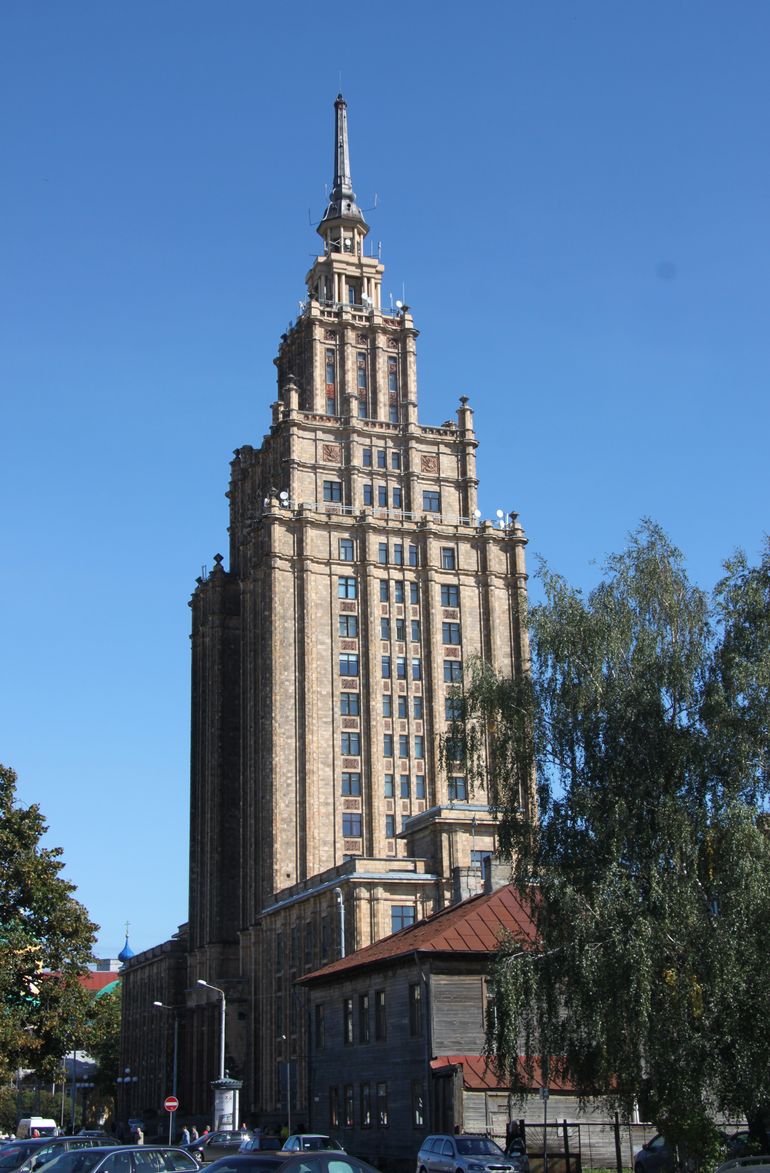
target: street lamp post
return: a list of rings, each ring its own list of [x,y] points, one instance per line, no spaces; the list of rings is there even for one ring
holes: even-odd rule
[[[289,1053],[289,1043],[286,1034],[281,1034],[280,1039],[284,1044],[286,1048],[286,1078],[287,1100],[287,1124],[288,1134],[291,1135],[291,1109],[292,1105],[291,1092],[291,1061]]]
[[[168,1006],[161,1001],[155,1000],[152,1006],[165,1010],[171,1011],[174,1015],[173,1040],[172,1079],[171,1095],[177,1097],[178,1050],[179,1018],[179,1007]],[[171,1145],[174,1132],[176,1111],[169,1113],[169,1145]]]
[[[225,1057],[226,1025],[226,997],[223,990],[209,983],[203,979],[197,979],[197,985],[213,990],[220,995],[221,999],[220,1053],[219,1078],[222,1081],[225,1077]]]
[[[214,1109],[215,1129],[237,1128],[239,1108],[239,1093],[243,1086],[242,1081],[228,1078],[225,1068],[226,1042],[226,998],[223,990],[202,979],[197,979],[197,985],[210,989],[217,993],[221,999],[220,1055],[219,1076],[211,1085],[214,1093]]]

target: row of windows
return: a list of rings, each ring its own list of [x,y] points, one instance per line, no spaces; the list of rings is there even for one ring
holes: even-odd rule
[[[359,994],[357,1000],[357,1014],[354,1013],[354,998],[346,997],[341,1000],[341,1012],[342,1038],[344,1045],[351,1046],[356,1042],[363,1046],[373,1041],[382,1042],[387,1040],[387,1014],[386,991],[379,988],[373,992],[373,999],[368,992]],[[408,989],[409,1023],[409,1033],[411,1037],[420,1037],[423,1032],[422,989],[420,983],[411,983]],[[392,905],[391,910],[391,931],[396,932],[415,923],[415,909],[413,905]],[[315,1007],[314,1023],[315,1043],[316,1050],[323,1050],[326,1042],[326,1003],[318,1003]],[[374,1011],[374,1029],[372,1034],[371,1011],[373,1002]]]
[[[384,641],[390,641],[393,631],[397,642],[405,642],[407,638],[407,629],[406,620],[397,618],[392,625],[390,618],[383,616],[380,620],[380,638]],[[350,614],[341,614],[338,618],[339,636],[346,638],[358,638],[358,616]],[[459,623],[451,622],[442,622],[442,643],[446,645],[461,645],[461,629]],[[421,625],[419,620],[414,619],[410,621],[409,636],[411,642],[419,643],[421,638]],[[416,675],[415,679],[421,678]]]
[[[404,694],[399,694],[396,699],[397,704],[396,708],[397,718],[403,720],[408,718],[408,697]],[[384,693],[382,697],[382,716],[386,718],[393,718],[393,695],[389,693]],[[415,696],[412,698],[413,716],[415,720],[419,720],[423,719],[423,696]]]
[[[389,1127],[388,1106],[388,1082],[378,1082],[374,1085],[375,1089],[374,1110],[372,1100],[372,1086],[368,1081],[359,1085],[359,1128],[366,1129],[375,1127],[384,1128]],[[342,1085],[342,1090],[337,1086],[331,1086],[329,1090],[329,1129],[352,1128],[356,1125],[354,1111],[354,1084]],[[417,1130],[424,1130],[424,1087],[421,1081],[413,1080],[411,1084],[411,1107],[412,1127]]]
[[[383,756],[387,758],[393,757],[394,742],[394,738],[393,734],[387,733],[383,735]],[[398,739],[399,758],[407,758],[409,755],[409,739],[408,735],[400,735]],[[414,757],[419,760],[424,759],[424,737],[421,735],[415,735],[414,740]]]
[[[335,349],[328,348],[325,355],[325,385],[327,414],[335,415],[337,411],[337,367]],[[356,387],[359,401],[358,412],[360,418],[368,417],[368,406],[367,402],[368,382],[367,355],[363,352],[358,352],[356,358]],[[387,365],[388,397],[388,418],[390,422],[397,423],[399,419],[398,404],[398,364],[395,357],[389,357]],[[348,303],[354,305],[361,305],[361,292],[356,283],[350,283],[347,288]]]
[[[338,576],[338,598],[353,599],[357,598],[357,579],[351,576]],[[455,584],[441,584],[441,605],[447,607],[459,607],[459,587]],[[441,569],[456,569],[456,550],[452,547],[441,547]],[[407,584],[402,580],[393,580],[394,600],[397,604],[405,603]],[[381,602],[389,602],[389,579],[379,579],[379,597]],[[419,583],[409,582],[410,604],[419,606]],[[388,562],[388,543],[380,543],[378,553],[380,562]],[[394,561],[401,560],[396,564],[403,564],[403,545],[394,544]],[[410,565],[417,565],[418,552],[416,546],[410,545],[409,550]],[[349,561],[353,560],[352,555],[342,559]],[[341,541],[350,541],[352,547],[352,539],[341,539]]]
[[[345,677],[357,677],[359,673],[359,653],[339,653],[339,675]],[[459,683],[462,679],[462,662],[458,660],[443,660],[443,678],[446,683]],[[393,675],[392,668],[392,658],[388,656],[381,656],[381,671],[383,679],[391,679]],[[406,659],[402,657],[396,657],[396,678],[405,679],[407,674],[406,669]],[[412,661],[412,679],[421,680],[421,661],[415,657]]]
[[[401,773],[399,777],[399,797],[408,800],[411,796],[411,780],[410,775]],[[387,772],[384,776],[384,798],[395,798],[395,775]],[[415,798],[424,799],[426,795],[425,775],[416,775],[414,782]]]
[[[347,839],[361,839],[363,835],[363,815],[359,812],[349,812],[342,815],[342,836]],[[396,816],[392,814],[385,814],[385,839],[394,839],[396,835]],[[409,911],[409,906],[405,906],[408,914],[412,919],[399,923],[398,928],[404,927],[404,924],[414,922],[413,910]],[[402,830],[409,815],[405,815],[402,818]],[[423,783],[421,788],[424,796],[424,779],[417,779]],[[396,927],[391,931],[397,931]]]
[[[375,485],[367,482],[363,487],[363,504],[367,506],[373,506],[375,501],[375,487],[378,508],[388,508],[388,486],[384,484]],[[329,503],[343,503],[343,487],[342,482],[334,480],[324,480],[323,485],[323,501]],[[441,495],[439,491],[423,491],[423,511],[441,513]],[[403,504],[403,494],[400,486],[393,486],[391,490],[391,498],[390,503],[394,509],[401,509]]]
[[[376,467],[380,469],[387,469],[387,454],[385,449],[376,449]],[[369,468],[373,467],[373,450],[370,448],[364,448],[362,455],[362,460],[363,466]],[[395,451],[391,451],[390,458],[391,468],[397,471],[401,469],[401,454]]]

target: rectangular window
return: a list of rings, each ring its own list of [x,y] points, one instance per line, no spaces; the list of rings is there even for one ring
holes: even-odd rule
[[[327,391],[330,387],[333,389],[335,381],[335,353],[333,349],[326,349],[326,377]]]
[[[425,777],[424,774],[417,774],[415,782],[415,797],[418,799],[425,799],[426,795]]]
[[[395,451],[391,453],[391,466],[393,470],[400,470],[401,466],[401,457],[400,453]]]
[[[358,1003],[359,1031],[359,1042],[362,1044],[368,1043],[370,1038],[369,1015],[369,993],[359,994]]]
[[[352,998],[343,998],[342,1004],[343,1041],[344,1045],[353,1045],[353,1003]]]
[[[362,461],[363,467],[372,467],[372,452],[371,448],[364,448],[362,455]]]
[[[447,763],[461,763],[464,759],[464,748],[461,740],[447,738],[444,744],[444,751]],[[459,768],[456,764],[454,766],[455,771]]]
[[[388,590],[388,582],[385,578],[379,581],[379,597],[381,602],[388,602],[389,597]]]
[[[324,502],[332,502],[337,503],[342,501],[342,482],[326,480],[323,483],[323,498]]]
[[[467,785],[465,777],[453,775],[448,778],[448,796],[450,802],[457,801],[467,801]]]
[[[340,637],[347,638],[356,638],[358,634],[358,619],[356,615],[352,614],[341,614],[338,616],[339,632]]]
[[[459,607],[459,586],[455,584],[442,584],[440,589],[441,591],[441,605],[445,607]]]
[[[326,413],[330,415],[336,415],[336,400],[334,396],[327,394],[326,405]],[[328,393],[328,387],[327,390]]]
[[[363,488],[363,502],[364,506],[373,506],[373,487],[371,483],[364,483]]]
[[[429,491],[423,491],[423,509],[427,512],[441,512],[440,492],[431,490]]]
[[[459,683],[462,679],[462,662],[458,660],[444,660],[443,664],[444,672],[444,681],[450,683]]]
[[[389,641],[390,639],[390,620],[386,617],[382,617],[380,620],[380,635],[382,640]]]
[[[396,358],[392,357],[388,357],[388,391],[395,394],[398,390],[398,366]]]
[[[441,568],[445,570],[456,570],[456,552],[454,547],[441,547]]]
[[[421,630],[420,621],[416,619],[411,619],[411,638],[412,642],[419,642],[421,638]]]
[[[343,756],[360,756],[360,732],[342,732],[341,737],[341,752]]]
[[[378,1082],[376,1086],[376,1101],[377,1127],[384,1128],[388,1127],[388,1087],[387,1082]]]
[[[366,390],[367,386],[367,372],[366,355],[359,352],[357,355],[357,385],[359,390]]]
[[[422,696],[415,696],[413,699],[413,715],[416,720],[421,720],[423,717],[423,700]]]
[[[356,578],[352,577],[346,577],[342,576],[338,578],[338,598],[355,599],[357,596]]]
[[[398,423],[399,417],[397,404],[392,402],[389,407],[389,422],[394,423]]]
[[[401,799],[409,799],[410,795],[410,774],[400,774],[400,795]]]
[[[359,659],[358,654],[344,653],[339,655],[339,671],[341,676],[358,676],[359,672]]]
[[[394,776],[391,772],[384,775],[384,797],[389,798],[394,798]]]
[[[358,716],[360,711],[360,702],[358,693],[346,692],[340,693],[340,714],[344,716]]]
[[[383,679],[389,679],[391,676],[391,657],[386,655],[381,657],[381,674]]]
[[[387,564],[388,558],[388,548],[386,542],[380,542],[378,545],[378,562],[381,564]]]
[[[409,755],[409,740],[408,735],[403,734],[399,736],[399,756],[406,759]]]
[[[342,773],[342,794],[345,796],[361,796],[361,776],[359,772],[352,772],[346,771]]]
[[[419,605],[419,584],[413,581],[410,585],[410,601],[411,605]]]
[[[352,1128],[354,1124],[353,1109],[354,1096],[353,1085],[344,1085],[344,1112],[343,1125],[347,1128]]]
[[[416,1080],[412,1082],[412,1118],[413,1128],[419,1130],[424,1129],[424,1093],[422,1081]]]
[[[445,719],[448,721],[458,721],[462,720],[463,708],[463,699],[459,696],[447,696],[445,699]]]
[[[403,565],[404,561],[404,557],[403,544],[399,543],[394,543],[393,552],[393,560],[396,565]]]
[[[371,1086],[369,1082],[360,1084],[360,1124],[361,1128],[372,1128],[372,1117]]]
[[[389,692],[382,695],[382,714],[384,718],[392,718],[392,696]]]
[[[409,566],[415,567],[419,565],[418,558],[418,550],[416,545],[410,543],[409,548]]]
[[[408,716],[408,697],[404,694],[400,694],[398,697],[398,715],[399,719],[406,719]]]
[[[403,604],[405,600],[404,597],[404,583],[401,579],[394,582],[394,589],[395,593],[394,597],[397,604]]]
[[[389,733],[385,733],[383,736],[383,756],[387,758],[393,758],[393,735]]]
[[[338,1087],[334,1086],[330,1086],[329,1091],[329,1114],[330,1128],[335,1129],[339,1128],[339,1094]]]
[[[461,641],[461,631],[459,623],[449,622],[442,622],[442,642],[446,645],[460,645]]]
[[[324,1004],[320,1003],[315,1005],[315,1046],[317,1050],[323,1050],[325,1043],[325,1011]]]
[[[420,983],[415,983],[409,985],[409,1020],[410,1036],[415,1037],[422,1035],[422,1000],[421,996],[422,992]]]
[[[385,1041],[387,1032],[385,990],[375,990],[374,996],[375,1008],[375,1039],[378,1041]]]
[[[405,642],[406,634],[405,619],[400,618],[396,620],[396,640],[399,642]]]
[[[415,923],[415,909],[414,905],[391,905],[391,931],[394,933]]]
[[[360,813],[347,813],[342,815],[342,833],[344,838],[360,838],[362,833],[362,817]]]
[[[406,661],[405,657],[397,657],[396,662],[396,674],[398,679],[406,679]]]
[[[354,544],[352,539],[342,538],[339,541],[339,559],[345,561],[354,561]]]
[[[385,819],[385,836],[387,839],[391,839],[395,837],[395,816],[392,814],[386,814]]]
[[[402,509],[402,491],[400,487],[394,487],[392,491],[392,505],[394,509]]]
[[[377,467],[384,470],[387,466],[386,453],[384,449],[377,449]]]
[[[412,658],[412,679],[416,681],[421,680],[421,660],[418,658]]]
[[[388,503],[387,486],[385,485],[377,485],[377,494],[378,506],[381,508],[387,508]]]
[[[415,735],[414,742],[414,755],[416,759],[420,760],[424,758],[424,739],[423,735]]]

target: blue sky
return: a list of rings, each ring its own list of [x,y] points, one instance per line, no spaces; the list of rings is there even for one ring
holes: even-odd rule
[[[418,328],[422,421],[440,424],[466,393],[476,411],[482,510],[517,509],[530,537],[530,565],[540,554],[575,583],[591,584],[599,561],[647,514],[684,549],[694,579],[709,587],[736,545],[756,555],[768,526],[770,167],[768,154],[770,6],[765,1],[637,0],[329,6],[300,2],[270,8],[253,0],[5,0],[0,7],[0,336],[2,527],[0,758],[19,772],[21,801],[40,801],[81,898],[101,925],[100,952],[116,954],[128,919],[136,950],[164,940],[186,916],[189,729],[189,597],[200,568],[226,547],[228,460],[240,443],[259,443],[269,424],[277,341],[296,311],[317,239],[307,220],[319,218],[331,173],[333,101],[341,81],[349,106],[353,183],[368,217],[386,265],[385,289],[409,300]]]

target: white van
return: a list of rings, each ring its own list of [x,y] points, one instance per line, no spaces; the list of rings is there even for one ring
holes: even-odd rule
[[[54,1136],[58,1134],[58,1129],[55,1120],[36,1116],[23,1118],[18,1122],[16,1130],[16,1137],[19,1139],[28,1139],[32,1137],[35,1130],[40,1137],[50,1136]]]

